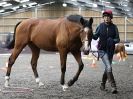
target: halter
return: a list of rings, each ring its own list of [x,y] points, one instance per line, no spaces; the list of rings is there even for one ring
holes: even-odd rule
[[[87,33],[87,35],[85,35],[85,38],[80,42],[85,43],[87,42],[87,44],[84,44],[88,47],[85,47],[89,49],[90,52],[91,48],[91,40],[88,39],[88,35],[89,29],[91,28],[87,26],[83,29],[81,30],[86,33]]]

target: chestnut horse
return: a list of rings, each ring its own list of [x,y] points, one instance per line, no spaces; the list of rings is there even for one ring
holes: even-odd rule
[[[90,45],[92,38],[93,33],[92,28],[93,18],[91,18],[88,20],[79,15],[69,15],[71,16],[55,19],[27,19],[22,21],[17,24],[14,30],[14,37],[8,48],[13,48],[13,50],[10,57],[9,57],[7,70],[5,78],[5,87],[7,87],[9,86],[9,82],[12,65],[13,65],[18,56],[26,45],[28,45],[30,48],[32,52],[32,56],[31,63],[32,69],[35,77],[36,83],[40,86],[45,85],[40,81],[39,76],[37,70],[37,63],[39,56],[40,52],[40,48],[41,49],[48,51],[58,51],[60,55],[61,73],[61,77],[60,82],[64,90],[70,86],[71,86],[77,81],[80,74],[84,66],[84,65],[81,58],[81,48],[82,46],[82,50],[85,54],[89,54],[89,51],[91,47]],[[65,78],[66,65],[67,55],[69,52],[73,55],[77,62],[79,66],[78,70],[75,76],[65,85]]]
[[[118,56],[120,57],[119,60],[119,63],[122,59],[124,62],[127,56],[126,50],[125,49],[125,45],[122,43],[117,43],[115,46],[115,53],[120,55]]]

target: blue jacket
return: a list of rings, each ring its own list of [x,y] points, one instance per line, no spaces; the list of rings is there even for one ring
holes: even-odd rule
[[[112,23],[111,23],[108,25],[103,22],[104,23],[102,23],[98,26],[94,35],[93,34],[93,39],[96,40],[99,38],[98,46],[98,50],[102,50],[106,52],[108,55],[108,56],[110,63],[112,63],[113,55],[114,55],[115,45],[117,43],[120,41],[119,34],[117,26]]]
[[[109,47],[109,46],[113,46],[111,47],[116,46],[114,45],[120,41],[118,29],[116,25],[112,23],[111,23],[108,25],[103,22],[103,23],[100,24],[96,29],[95,34],[93,34],[93,39],[96,40],[99,38],[98,47],[99,50],[102,50],[107,51]],[[113,49],[114,51],[114,48]]]

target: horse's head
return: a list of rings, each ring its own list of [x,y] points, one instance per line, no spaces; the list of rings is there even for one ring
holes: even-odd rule
[[[82,23],[84,27],[84,29],[82,33],[80,35],[82,43],[82,49],[84,54],[87,55],[88,55],[91,48],[91,44],[93,33],[92,27],[93,19],[94,18],[90,18],[89,22],[88,20],[84,20]]]

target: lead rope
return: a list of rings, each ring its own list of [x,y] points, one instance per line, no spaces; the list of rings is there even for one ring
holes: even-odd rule
[[[97,61],[99,61],[100,55],[99,56],[99,51],[95,51],[91,51],[93,56],[97,58]],[[97,52],[98,54],[98,56],[94,55],[96,54],[93,54]]]

